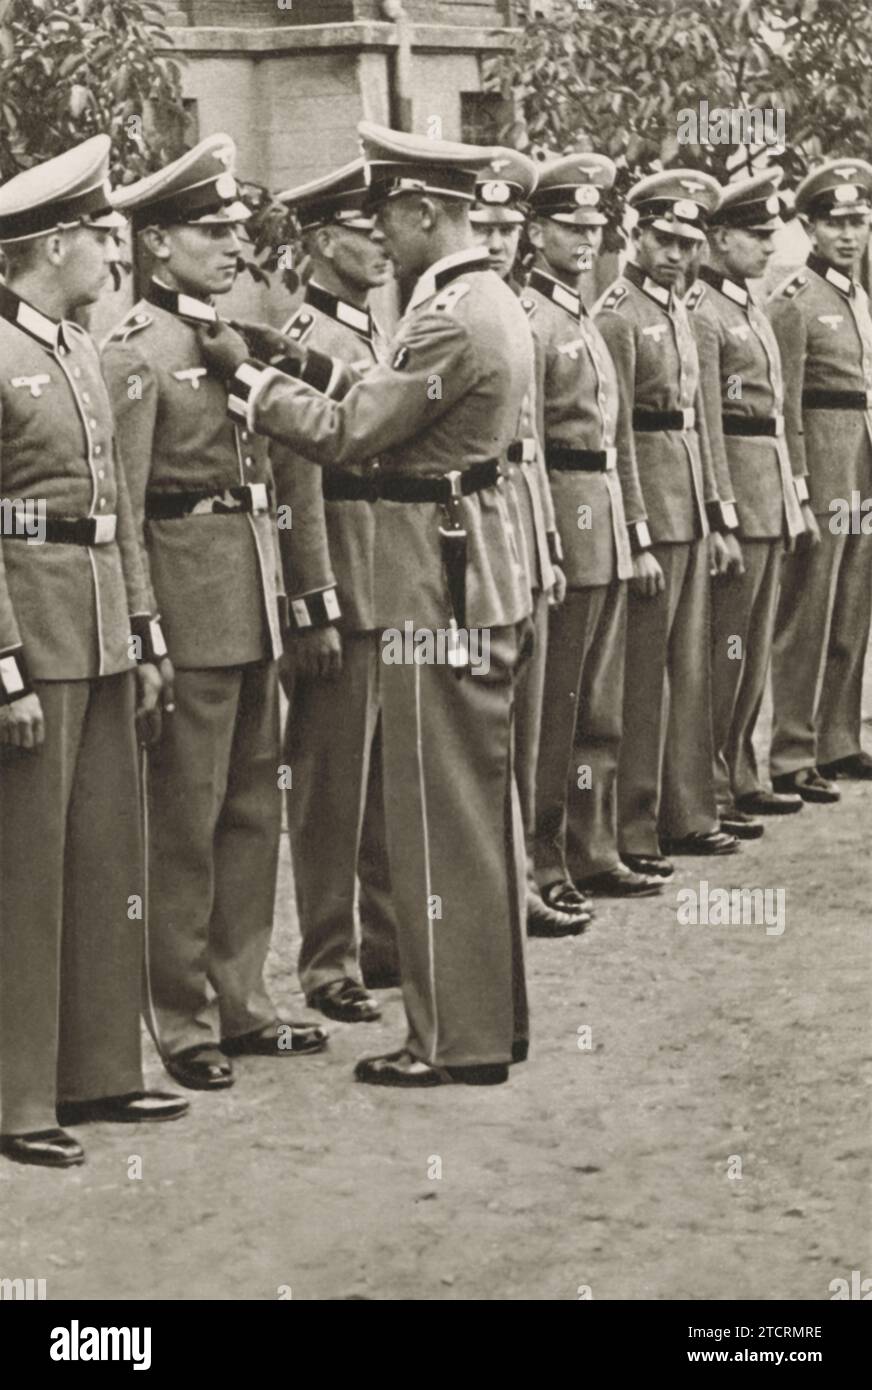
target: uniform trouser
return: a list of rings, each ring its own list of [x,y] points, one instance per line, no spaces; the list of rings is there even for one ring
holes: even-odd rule
[[[709,565],[707,541],[655,545],[652,551],[663,569],[665,590],[651,598],[629,593],[627,634],[627,678],[624,685],[623,728],[618,775],[619,844],[622,854],[658,855],[660,837],[680,838],[717,829],[718,820],[714,793],[710,670]]]
[[[0,1101],[3,1133],[27,1133],[56,1127],[56,1101],[86,1100],[142,1090],[140,1015],[143,941],[141,913],[143,882],[132,673],[87,680],[33,683],[44,712],[45,742],[39,752],[7,749],[0,753]]]
[[[556,880],[586,878],[618,866],[617,835],[616,774],[620,746],[627,604],[625,583],[617,580],[610,584],[568,591],[563,604],[551,610],[545,676],[544,717],[539,754],[534,862],[537,881],[543,886]]]
[[[521,670],[517,683],[515,702],[515,769],[525,834],[528,882],[535,883],[534,849],[536,784],[542,722],[549,623],[549,605],[547,593],[537,589],[532,595],[533,653]]]
[[[741,545],[745,570],[744,575],[715,578],[712,582],[712,642],[711,646],[713,730],[715,755],[714,772],[717,802],[720,813],[732,808],[737,799],[760,790],[761,783],[752,738],[764,696],[772,646],[783,545],[781,539],[743,539]]]
[[[859,752],[863,669],[869,635],[872,592],[872,536],[832,534],[825,518],[820,518],[821,544],[784,556],[773,649],[772,675],[773,697],[773,727],[771,769],[773,776],[828,763]]]
[[[467,1065],[510,1062],[513,1045],[527,1039],[528,1027],[523,955],[524,839],[513,762],[513,681],[529,639],[529,622],[490,631],[490,672],[458,678],[448,665],[385,665],[382,670],[384,779],[387,828],[409,1049],[418,1058],[435,1065]]]
[[[378,632],[342,634],[342,670],[335,679],[306,679],[292,674],[286,685],[289,701],[285,746],[294,781],[287,794],[287,810],[302,943],[299,961],[300,983],[307,997],[326,984],[347,978],[360,980],[355,900],[365,822],[367,827],[365,868],[376,885],[366,904],[369,930],[385,941],[384,950],[395,954],[396,929],[391,908],[381,789],[380,706],[381,646]]]
[[[149,874],[148,955],[151,1004],[146,1017],[164,1056],[262,1028],[276,1018],[262,978],[270,940],[275,896],[281,815],[278,685],[275,663],[263,662],[239,667],[176,671],[174,714],[165,717],[163,737],[149,761]]]

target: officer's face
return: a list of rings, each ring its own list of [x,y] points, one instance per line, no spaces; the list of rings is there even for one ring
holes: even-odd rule
[[[68,310],[93,304],[110,281],[112,263],[118,259],[118,248],[115,234],[109,229],[83,225],[63,233],[63,255],[59,268]]]
[[[639,266],[651,279],[665,288],[672,288],[680,278],[686,276],[693,257],[694,245],[693,240],[668,234],[650,226],[636,229],[634,236]]]
[[[519,223],[473,223],[473,230],[476,243],[488,252],[491,268],[504,279],[509,275],[516,260],[521,228]]]
[[[545,263],[545,269],[559,279],[575,281],[579,275],[592,269],[593,261],[599,251],[602,240],[602,227],[559,222],[551,218],[542,218],[531,224],[530,237]]]
[[[431,261],[431,233],[433,229],[433,220],[428,209],[432,206],[430,200],[411,196],[399,196],[383,203],[376,214],[377,231],[382,235],[384,248],[393,263],[397,277],[401,279],[416,277],[423,273]]]
[[[769,231],[757,231],[735,228],[722,230],[715,238],[714,249],[723,261],[726,272],[733,280],[754,279],[762,277],[774,249],[773,233]]]
[[[241,244],[238,225],[231,223],[202,224],[182,224],[156,230],[151,245],[160,265],[159,277],[170,282],[170,287],[201,298],[211,295],[226,293],[233,287],[238,271],[238,260]]]
[[[391,266],[387,256],[383,234],[377,229],[370,231],[336,225],[331,225],[323,230],[322,254],[329,260],[338,276],[355,290],[364,292],[385,284],[391,275]]]
[[[823,217],[815,219],[809,226],[809,232],[814,248],[823,259],[834,266],[847,270],[851,269],[864,251],[869,238],[869,214],[850,214],[837,217]]]

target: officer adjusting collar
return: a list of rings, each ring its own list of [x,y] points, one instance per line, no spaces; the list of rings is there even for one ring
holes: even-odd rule
[[[715,288],[726,297],[743,307],[747,307],[751,301],[751,297],[745,283],[721,274],[708,265],[704,265],[699,268],[699,278]]]
[[[429,267],[416,283],[407,308],[408,313],[435,295],[450,282],[465,273],[490,269],[489,254],[474,246],[451,254],[439,260]]]
[[[314,306],[327,316],[351,328],[360,336],[371,342],[373,338],[373,323],[370,313],[346,302],[323,288],[313,280],[310,280],[305,293],[305,302]]]
[[[847,297],[851,296],[854,291],[854,282],[851,277],[839,271],[823,258],[811,252],[806,263],[810,269],[825,279]]]
[[[213,323],[218,321],[217,309],[211,303],[169,288],[156,279],[151,279],[145,298],[151,303],[178,317],[200,323]]]
[[[544,271],[535,268],[529,275],[528,285],[537,290],[554,303],[563,308],[577,319],[582,318],[587,313],[578,294]]]
[[[624,272],[625,276],[644,293],[668,312],[672,309],[674,301],[670,290],[660,285],[650,277],[634,262],[628,262]]]
[[[0,285],[0,316],[29,335],[54,352],[69,350],[69,337],[63,321],[57,321],[44,314],[19,296],[5,285]]]

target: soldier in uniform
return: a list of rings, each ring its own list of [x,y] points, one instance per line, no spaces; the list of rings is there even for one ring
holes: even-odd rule
[[[380,642],[374,621],[375,503],[366,495],[365,466],[350,471],[346,484],[303,461],[292,449],[275,443],[271,451],[279,507],[289,506],[292,525],[279,531],[290,612],[286,754],[293,776],[287,806],[302,943],[299,962],[300,982],[310,1005],[346,1023],[375,1021],[381,1016],[377,1001],[363,988],[355,916],[356,889],[360,880],[361,913],[371,951],[378,951],[380,967],[395,965],[396,929],[390,905],[381,769]],[[389,279],[391,270],[373,216],[363,211],[367,195],[362,158],[332,174],[278,196],[296,214],[312,269],[302,304],[282,330],[294,341],[319,349],[363,372],[374,365],[383,344],[367,303],[369,292]]]
[[[737,852],[737,838],[719,828],[714,790],[709,661],[702,658],[709,645],[709,568],[721,571],[736,564],[737,546],[728,551],[724,536],[738,525],[732,498],[719,496],[701,410],[698,359],[687,312],[675,289],[689,264],[692,244],[703,241],[704,217],[716,206],[720,189],[715,180],[694,170],[672,169],[647,177],[631,189],[627,200],[639,217],[632,233],[635,259],[601,299],[594,315],[615,362],[622,405],[632,418],[640,482],[647,520],[642,539],[649,534],[658,571],[632,579],[626,641],[633,677],[625,683],[622,740],[618,770],[619,836],[622,858],[633,869],[669,880],[675,871],[664,853],[667,845],[676,854],[721,855]],[[630,543],[639,547],[638,527]]]
[[[799,501],[807,490],[800,473],[793,474],[784,436],[784,396],[779,349],[767,317],[753,297],[746,281],[762,277],[773,250],[773,232],[781,225],[778,189],[783,173],[777,168],[724,189],[717,210],[709,220],[709,259],[686,298],[700,360],[703,405],[716,472],[728,478],[737,509],[743,564],[741,570],[715,579],[712,586],[712,656],[715,781],[721,824],[743,838],[758,838],[763,828],[756,815],[779,815],[802,809],[800,796],[769,791],[762,786],[752,738],[765,690],[771,652],[783,542],[818,531],[807,501]]]
[[[115,204],[130,212],[154,271],[143,300],[136,304],[105,345],[103,361],[146,571],[175,669],[175,709],[149,765],[150,858],[148,936],[152,1008],[148,1019],[169,1071],[183,1086],[212,1091],[233,1082],[231,1056],[248,1053],[288,1057],[324,1048],[322,1030],[279,1023],[262,979],[272,926],[280,830],[278,656],[281,650],[278,561],[267,449],[246,430],[226,420],[222,384],[209,376],[198,347],[196,325],[218,318],[211,296],[229,291],[237,274],[238,224],[248,212],[236,197],[233,141],[218,133],[167,167],[122,190]]]
[[[799,794],[804,800],[825,803],[840,799],[834,777],[872,779],[872,758],[860,748],[863,663],[868,643],[872,597],[872,537],[863,534],[858,504],[872,495],[872,322],[867,295],[856,278],[857,263],[868,242],[872,166],[858,159],[833,160],[806,177],[797,190],[796,205],[813,245],[805,268],[785,281],[772,296],[769,315],[780,347],[784,372],[786,436],[796,471],[807,478],[809,500],[820,529],[821,544],[797,549],[783,564],[772,661],[773,715],[771,767],[775,789]]]
[[[407,310],[384,362],[369,369],[339,401],[312,388],[342,389],[343,369],[336,360],[308,352],[303,382],[247,360],[245,344],[225,326],[200,335],[210,362],[231,377],[229,404],[234,417],[312,457],[338,478],[378,457],[366,472],[376,516],[374,617],[382,635],[383,756],[389,852],[408,1033],[406,1044],[394,1054],[360,1061],[355,1075],[363,1082],[399,1086],[431,1086],[450,1081],[496,1084],[528,1053],[523,963],[523,835],[512,758],[513,679],[530,638],[528,586],[499,464],[518,432],[533,367],[532,345],[523,310],[474,244],[468,213],[475,196],[476,173],[488,163],[491,151],[391,131],[365,122],[360,124],[373,205],[399,277],[416,278]]]
[[[616,784],[624,680],[627,580],[635,573],[653,578],[660,572],[651,555],[629,413],[619,396],[617,378],[607,347],[579,295],[583,275],[591,269],[606,220],[600,208],[602,192],[614,183],[615,165],[603,155],[580,153],[552,161],[541,171],[527,234],[536,254],[523,301],[544,357],[544,447],[565,560],[567,592],[563,607],[552,610],[546,664],[543,726],[538,767],[534,851],[536,875],[546,902],[560,903],[579,890],[610,896],[636,896],[660,893],[659,879],[623,865],[618,852]]]
[[[57,1126],[94,1120],[151,1121],[175,1119],[189,1108],[179,1097],[144,1091],[140,1045],[142,856],[137,783],[136,711],[145,736],[155,737],[160,719],[162,638],[148,603],[124,478],[116,469],[111,411],[93,341],[69,316],[98,299],[115,255],[114,230],[124,222],[109,206],[109,138],[101,135],[12,179],[0,191],[0,238],[6,262],[6,282],[0,289],[2,443],[0,447],[0,928],[0,1151],[18,1162],[63,1167],[85,1161],[80,1142]]]
[[[515,727],[515,767],[527,843],[527,934],[548,937],[578,934],[591,919],[590,904],[566,884],[566,897],[555,903],[545,902],[536,880],[533,856],[535,821],[535,790],[543,706],[549,603],[562,603],[565,593],[559,538],[541,441],[539,411],[545,358],[534,336],[536,372],[525,406],[521,437],[510,445],[507,466],[517,507],[517,528],[523,541],[530,589],[535,642],[532,657],[522,671],[516,694]],[[524,208],[537,183],[538,171],[532,160],[513,150],[499,148],[479,177],[474,208],[470,215],[477,241],[487,249],[492,268],[514,289],[513,278],[525,216]],[[524,297],[521,302],[529,314],[530,300]]]

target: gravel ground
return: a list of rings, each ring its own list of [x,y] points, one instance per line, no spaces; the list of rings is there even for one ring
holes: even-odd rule
[[[843,802],[769,824],[765,839],[732,860],[686,860],[661,899],[601,908],[589,933],[572,941],[531,941],[528,962],[535,1034],[531,1057],[506,1086],[405,1093],[356,1086],[350,1074],[356,1056],[397,1045],[404,1030],[399,992],[385,991],[383,1022],[367,1026],[331,1025],[330,1053],[310,1060],[242,1060],[235,1089],[210,1098],[192,1093],[192,1115],[178,1124],[134,1131],[102,1124],[80,1131],[89,1151],[85,1167],[58,1174],[0,1162],[0,1277],[45,1278],[48,1298],[388,1299],[598,1299],[828,1299],[831,1279],[872,1272],[869,1198],[872,950],[868,926],[872,785],[843,784]],[[785,927],[680,925],[677,894],[701,883],[786,889]],[[285,846],[271,977],[278,1001],[294,1017],[306,1015],[293,967],[298,940]],[[166,1084],[149,1043],[149,1080]],[[142,1179],[130,1178],[132,1155],[142,1157]]]

